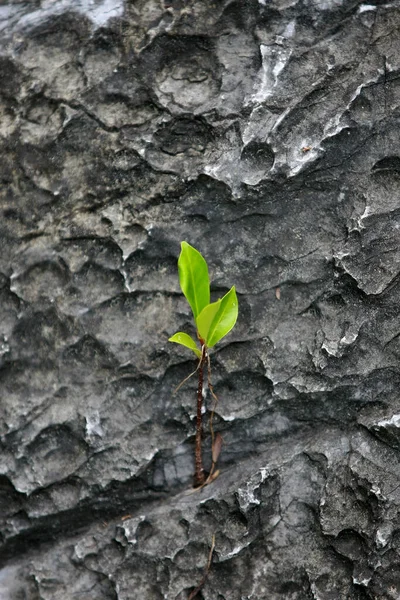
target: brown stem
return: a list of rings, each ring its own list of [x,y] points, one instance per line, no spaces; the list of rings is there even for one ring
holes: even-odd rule
[[[211,567],[213,554],[215,546],[215,534],[213,534],[212,539],[212,541],[207,564],[203,577],[199,584],[191,593],[188,598],[188,600],[194,600],[198,593],[201,589],[205,583],[208,577]]]
[[[202,353],[198,369],[198,380],[197,403],[196,429],[195,448],[195,468],[194,483],[195,487],[201,486],[205,480],[201,449],[202,433],[202,416],[203,394],[203,371],[206,358],[206,350],[204,344],[202,347]]]

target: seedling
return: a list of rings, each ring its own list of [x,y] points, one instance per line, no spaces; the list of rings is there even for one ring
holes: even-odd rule
[[[197,372],[198,378],[196,424],[195,451],[195,464],[194,487],[201,487],[217,476],[214,472],[216,463],[221,449],[222,439],[220,435],[214,436],[212,425],[212,421],[217,400],[211,384],[211,378],[209,350],[230,332],[236,322],[238,314],[238,301],[234,285],[222,298],[210,304],[210,286],[207,263],[200,253],[186,242],[182,242],[180,255],[178,261],[178,267],[180,286],[192,310],[198,341],[186,333],[180,331],[172,336],[169,341],[181,344],[194,352],[198,360],[197,369],[182,382],[183,383]],[[210,425],[212,440],[212,467],[207,479],[204,472],[201,447],[202,433],[203,377],[205,364],[208,364],[208,385],[214,400],[214,406],[211,414]]]

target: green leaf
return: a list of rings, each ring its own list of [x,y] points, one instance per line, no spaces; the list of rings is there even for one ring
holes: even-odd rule
[[[183,332],[178,332],[171,336],[168,341],[177,343],[182,345],[192,350],[200,359],[201,353],[192,337],[187,334]]]
[[[221,303],[221,299],[217,300],[219,301],[206,305],[199,315],[196,320],[196,324],[198,332],[202,340],[206,341],[211,324],[215,316],[219,309]]]
[[[178,261],[178,268],[180,284],[182,290],[192,310],[195,319],[210,301],[210,287],[207,263],[200,253],[186,242],[181,242],[181,252]]]
[[[209,327],[205,341],[208,347],[212,347],[225,336],[232,329],[236,322],[238,314],[238,302],[234,285],[229,292],[220,300],[215,304],[219,304],[218,308],[213,317]],[[199,320],[204,318],[200,315]]]

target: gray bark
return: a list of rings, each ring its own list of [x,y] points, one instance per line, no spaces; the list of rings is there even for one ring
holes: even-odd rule
[[[0,592],[0,600],[135,600],[186,600],[203,576],[213,535],[216,543],[209,575],[198,597],[204,600],[359,600],[400,598],[400,399],[400,277],[400,4],[331,0],[169,0],[38,0],[2,3],[0,10]],[[201,491],[189,495],[194,465],[195,377],[174,396],[173,389],[196,367],[188,351],[166,341],[179,329],[193,334],[190,311],[179,289],[176,263],[181,239],[201,250],[209,264],[215,297],[236,285],[240,306],[238,325],[212,355],[213,383],[219,399],[214,427],[224,438],[217,479]],[[210,436],[204,437],[206,467],[210,465]],[[207,398],[206,430],[212,398]]]

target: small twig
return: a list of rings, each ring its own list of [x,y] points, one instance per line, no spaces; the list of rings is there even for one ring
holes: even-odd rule
[[[213,427],[213,420],[218,402],[218,398],[214,391],[211,381],[211,370],[210,357],[204,344],[202,344],[202,350],[200,358],[196,368],[191,374],[181,381],[174,391],[174,394],[194,375],[198,372],[197,412],[196,417],[195,463],[195,490],[199,490],[213,481],[219,475],[219,471],[215,471],[217,461],[221,451],[222,443],[222,437],[219,433],[215,434]],[[207,360],[207,379],[208,385],[213,401],[209,424],[211,436],[212,462],[210,472],[205,480],[201,451],[202,421],[203,389],[203,368]]]
[[[199,492],[205,487],[211,483],[219,476],[220,472],[221,471],[217,470],[212,473],[214,474],[210,474],[204,482],[200,485],[184,492],[184,495],[191,495],[197,492]]]
[[[213,534],[212,539],[211,546],[206,567],[202,579],[197,587],[190,594],[188,598],[188,600],[194,600],[196,596],[201,589],[205,583],[209,574],[210,568],[211,568],[212,558],[215,546],[215,534]]]
[[[211,372],[210,355],[207,356],[208,362],[207,367],[208,387],[212,396],[213,400],[213,404],[209,423],[211,436],[212,458],[212,463],[211,468],[208,479],[212,482],[212,476],[214,472],[219,455],[221,451],[222,442],[222,438],[220,434],[218,434],[215,436],[213,428],[213,421],[216,409],[218,402],[218,398],[215,394],[213,386],[211,382]]]
[[[178,386],[175,389],[173,393],[175,395],[179,390],[192,376],[196,374],[199,369],[200,366],[202,361],[202,357],[200,357],[199,361],[196,368],[192,373],[182,380]]]
[[[216,466],[222,447],[223,439],[220,433],[215,434],[213,428],[213,420],[216,408],[218,402],[218,398],[215,393],[211,381],[211,375],[210,358],[208,354],[206,356],[208,365],[207,372],[209,389],[214,401],[213,404],[209,423],[211,435],[212,462],[210,471],[207,478],[203,482],[198,485],[196,485],[194,489],[186,493],[191,494],[195,492],[200,491],[206,486],[216,479],[219,475],[219,470],[216,470]]]
[[[203,376],[204,364],[207,358],[206,347],[203,343],[202,348],[202,352],[198,372],[198,381],[197,402],[196,425],[195,448],[195,471],[194,484],[196,488],[204,484],[205,480],[201,448],[202,430],[202,417],[203,395]]]

